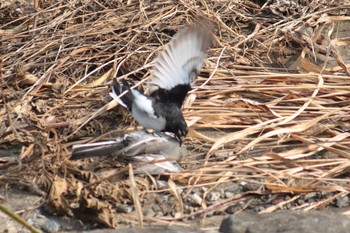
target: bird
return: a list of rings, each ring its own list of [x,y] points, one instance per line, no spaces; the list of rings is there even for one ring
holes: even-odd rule
[[[187,152],[185,145],[180,146],[177,139],[165,134],[157,135],[159,134],[149,134],[142,130],[136,130],[117,137],[113,140],[104,141],[84,144],[79,144],[73,145],[70,160],[78,160],[93,157],[97,157],[110,156],[121,160],[125,159],[133,163],[142,163],[142,165],[135,170],[141,173],[147,172],[150,174],[160,174],[170,172],[177,172],[181,171],[181,167],[175,161],[185,156]]]
[[[127,81],[123,79],[119,83],[115,78],[112,86],[111,97],[128,110],[138,123],[146,129],[151,129],[157,132],[167,132],[172,133],[181,145],[188,132],[188,127],[182,112],[182,106],[187,94],[190,90],[202,66],[207,55],[207,50],[211,43],[213,36],[211,29],[210,23],[204,22],[197,22],[181,30],[174,35],[161,53],[156,58],[153,65],[147,85],[147,92],[143,93],[136,89],[131,89]],[[125,94],[119,97],[124,91]]]

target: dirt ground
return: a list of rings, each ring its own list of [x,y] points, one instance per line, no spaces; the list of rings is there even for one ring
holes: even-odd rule
[[[330,232],[347,233],[350,225],[350,219],[349,215],[350,211],[349,207],[344,208],[327,208],[327,210],[323,210],[307,212],[299,211],[277,211],[276,213],[259,215],[257,212],[247,210],[230,217],[226,214],[212,215],[205,218],[198,218],[191,220],[186,220],[180,225],[147,224],[142,228],[136,225],[122,225],[109,232],[132,233],[141,232],[146,233],[155,232],[178,233],[185,232],[204,233],[218,232],[229,233],[250,232],[254,233],[265,232],[278,233],[276,232],[321,233],[326,233]],[[91,233],[108,232],[110,231],[100,225],[80,221],[76,219],[69,217],[56,216],[48,213],[42,208],[36,209],[43,203],[43,198],[33,194],[25,190],[18,190],[14,188],[7,191],[1,188],[0,192],[2,199],[2,203],[23,216],[32,224],[45,232],[89,232]],[[18,223],[11,220],[2,213],[0,216],[0,230],[3,232],[26,232]]]
[[[142,232],[139,227],[144,224],[146,232],[217,232],[219,228],[221,232],[329,232],[346,232],[349,226],[350,116],[349,95],[350,57],[350,5],[344,1],[302,1],[292,0],[270,1],[243,0],[227,1],[121,1],[0,1],[0,202],[32,225],[45,232],[61,232],[74,231],[103,232],[107,229],[125,227],[120,232]],[[70,160],[73,145],[114,139],[140,128],[127,111],[112,101],[108,93],[113,78],[125,78],[137,88],[142,89],[152,67],[152,61],[176,32],[199,17],[204,17],[212,21],[214,39],[203,68],[184,104],[183,112],[190,129],[185,141],[187,152],[183,158],[172,162],[181,169],[177,173],[163,172],[156,175],[134,173],[141,165],[122,158],[109,156],[74,161]],[[1,212],[0,219],[1,231],[16,232],[23,228]]]

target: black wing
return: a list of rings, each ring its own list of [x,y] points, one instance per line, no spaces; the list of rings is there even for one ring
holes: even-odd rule
[[[161,54],[157,57],[152,71],[150,80],[148,83],[148,94],[162,101],[171,101],[176,103],[180,108],[189,90],[203,64],[203,62],[206,56],[206,52],[212,40],[212,34],[210,30],[202,24],[195,24],[178,32],[165,47]]]

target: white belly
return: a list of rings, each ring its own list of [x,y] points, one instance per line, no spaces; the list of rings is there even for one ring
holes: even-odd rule
[[[134,106],[132,108],[132,114],[138,123],[145,128],[152,129],[159,132],[165,129],[165,125],[166,123],[165,118],[158,118],[152,115],[151,117],[148,113],[139,109],[138,107]]]
[[[164,130],[165,128],[166,123],[165,118],[159,118],[155,116],[154,110],[152,104],[152,100],[138,91],[136,90],[132,90],[132,94],[134,98],[134,101],[132,105],[132,114],[138,123],[145,128],[152,129],[159,132],[160,131]]]

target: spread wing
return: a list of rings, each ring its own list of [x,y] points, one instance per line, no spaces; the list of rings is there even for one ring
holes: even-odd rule
[[[156,59],[151,75],[150,81],[148,83],[148,94],[161,100],[170,99],[181,106],[185,97],[203,64],[203,62],[206,56],[206,52],[212,40],[212,34],[210,30],[202,25],[198,24],[195,24],[176,33],[174,36],[161,53]]]

